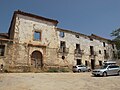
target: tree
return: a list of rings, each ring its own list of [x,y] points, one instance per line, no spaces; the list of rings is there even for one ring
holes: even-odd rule
[[[113,31],[111,34],[111,36],[114,36],[115,38],[114,37],[113,41],[120,40],[120,28],[118,28],[118,29]]]
[[[111,33],[111,36],[116,37],[111,41],[114,41],[116,45],[116,47],[118,51],[118,56],[120,59],[120,28],[119,28],[115,30]]]

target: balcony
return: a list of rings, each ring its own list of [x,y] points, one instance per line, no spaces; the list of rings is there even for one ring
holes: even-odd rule
[[[82,57],[83,53],[83,50],[77,49],[75,49],[74,53],[75,57]]]
[[[118,57],[118,55],[117,54],[113,54],[112,58],[115,59],[119,58]]]
[[[58,49],[58,53],[64,54],[68,54],[69,50],[69,48],[63,47]]]
[[[94,59],[97,55],[97,53],[96,52],[92,52],[89,56],[91,56],[89,57]]]
[[[104,59],[108,59],[109,58],[109,54],[107,52],[104,56]]]

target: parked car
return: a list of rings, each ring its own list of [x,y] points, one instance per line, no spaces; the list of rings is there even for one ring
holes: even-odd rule
[[[106,61],[102,64],[105,65],[115,65],[116,63],[116,61]]]
[[[92,71],[92,74],[95,76],[100,75],[101,76],[114,75],[120,75],[120,67],[117,65],[113,65],[115,64],[111,65],[105,65],[100,68],[101,69],[96,69]]]
[[[84,65],[75,65],[77,66],[73,66],[73,72],[82,72],[89,71],[87,72],[91,71],[90,67],[88,67]]]

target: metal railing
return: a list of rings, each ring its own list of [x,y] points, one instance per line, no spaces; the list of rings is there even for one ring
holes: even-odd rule
[[[74,53],[75,57],[82,57],[83,53],[84,55],[83,50],[77,49],[76,49],[75,48]]]

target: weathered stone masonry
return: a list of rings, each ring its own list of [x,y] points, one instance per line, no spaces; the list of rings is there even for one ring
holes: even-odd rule
[[[115,45],[113,44],[115,43],[110,40],[97,36],[93,34],[90,36],[68,30],[57,28],[57,25],[58,21],[46,18],[28,13],[23,12],[19,11],[15,11],[12,19],[8,34],[0,34],[0,63],[4,64],[4,68],[10,71],[18,69],[23,71],[25,70],[38,69],[50,67],[54,66],[57,67],[64,67],[66,66],[71,68],[73,65],[80,64],[84,64],[90,66],[93,68],[102,64],[102,62],[106,61],[107,60],[116,60],[117,58],[117,51]]]

